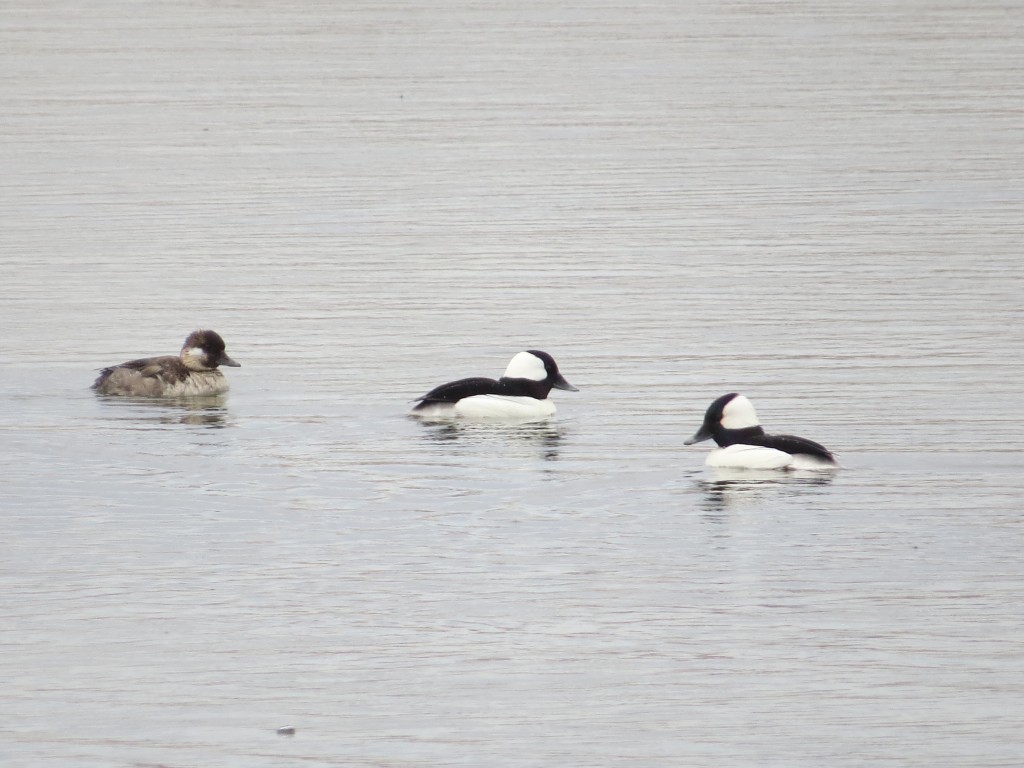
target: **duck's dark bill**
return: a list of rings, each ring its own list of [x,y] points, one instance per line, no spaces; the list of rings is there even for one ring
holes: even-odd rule
[[[569,391],[580,391],[576,387],[570,384],[563,376],[559,375],[558,379],[553,382],[552,386],[557,389]]]
[[[685,445],[692,445],[706,440],[712,437],[711,431],[707,428],[702,426],[692,437],[684,442]]]

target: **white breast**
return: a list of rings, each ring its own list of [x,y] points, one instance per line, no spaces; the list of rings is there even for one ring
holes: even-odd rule
[[[707,466],[723,468],[754,469],[780,469],[789,468],[793,461],[793,456],[788,453],[768,447],[737,444],[711,451],[705,462]]]
[[[553,415],[556,411],[553,401],[549,399],[539,400],[535,398],[494,395],[477,395],[460,400],[454,405],[454,415],[470,419],[504,421],[528,421],[545,419]]]

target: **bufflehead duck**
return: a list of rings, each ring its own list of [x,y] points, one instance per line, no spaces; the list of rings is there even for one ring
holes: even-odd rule
[[[188,336],[178,356],[163,356],[133,360],[103,369],[92,386],[93,390],[106,395],[168,397],[216,395],[227,391],[229,387],[226,377],[218,370],[218,366],[241,367],[225,352],[225,343],[220,335],[211,330],[196,330]]]
[[[557,411],[548,396],[552,388],[578,392],[559,372],[557,364],[549,354],[538,350],[528,350],[514,355],[500,380],[481,377],[468,378],[441,385],[421,397],[411,413],[415,416],[430,419],[464,418],[525,421],[543,419],[551,416]]]
[[[789,435],[767,435],[761,427],[752,403],[743,395],[732,393],[717,398],[707,409],[702,426],[685,444],[690,445],[713,438],[720,448],[707,455],[707,466],[725,468],[770,469],[833,469],[839,466],[833,454],[823,446],[811,440]]]

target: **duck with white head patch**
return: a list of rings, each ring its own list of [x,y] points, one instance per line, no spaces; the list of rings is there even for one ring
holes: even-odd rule
[[[498,380],[482,377],[466,378],[438,386],[419,399],[410,414],[427,420],[460,418],[505,421],[530,421],[548,418],[556,412],[554,404],[548,396],[552,388],[573,391],[579,391],[562,376],[554,359],[544,351],[529,350],[516,354],[509,363],[502,377]]]
[[[216,395],[227,391],[229,387],[226,377],[218,370],[218,366],[241,367],[226,354],[226,346],[220,335],[211,330],[196,330],[187,337],[178,356],[162,356],[133,360],[103,369],[92,386],[93,391],[106,395],[149,397],[175,397]]]
[[[690,445],[713,438],[719,447],[708,455],[705,465],[722,468],[816,470],[831,470],[839,466],[834,455],[823,446],[809,439],[788,435],[768,435],[762,428],[752,403],[743,395],[731,392],[716,399],[707,409],[702,426],[685,444]]]

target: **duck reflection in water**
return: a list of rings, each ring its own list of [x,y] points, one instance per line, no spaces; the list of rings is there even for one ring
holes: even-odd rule
[[[721,511],[740,505],[761,501],[768,497],[784,494],[798,494],[831,484],[835,478],[835,474],[799,470],[782,473],[772,470],[744,470],[716,469],[710,478],[696,480],[697,487],[704,493],[703,507],[710,511]]]
[[[442,444],[459,443],[465,445],[487,447],[498,443],[538,447],[541,451],[541,457],[547,460],[554,460],[558,458],[561,441],[565,433],[563,427],[547,421],[536,421],[517,424],[486,424],[467,422],[424,422],[424,439],[431,443]]]
[[[116,409],[109,413],[110,417],[120,420],[135,422],[141,428],[158,428],[168,425],[198,426],[214,429],[221,429],[229,426],[225,395],[155,399],[146,397],[105,398],[99,401],[106,408]]]

